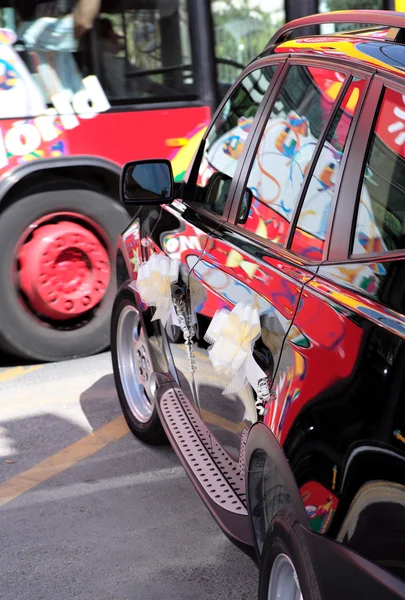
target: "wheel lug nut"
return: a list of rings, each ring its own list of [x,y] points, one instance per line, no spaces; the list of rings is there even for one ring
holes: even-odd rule
[[[145,357],[142,357],[141,363],[144,370],[145,368],[146,370],[146,361]]]
[[[143,376],[143,370],[141,367],[139,370],[140,375]]]
[[[137,350],[137,358],[140,359],[141,359],[141,351],[139,350]]]

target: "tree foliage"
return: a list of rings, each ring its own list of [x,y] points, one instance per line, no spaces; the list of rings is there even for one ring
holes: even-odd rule
[[[328,10],[334,11],[335,10],[343,10],[366,9],[384,9],[384,0],[328,0]]]
[[[216,52],[217,58],[229,60],[244,66],[262,51],[272,34],[282,23],[276,20],[270,9],[264,11],[258,0],[214,0],[212,4],[215,32]],[[236,73],[222,64],[220,68],[220,79],[232,81]]]

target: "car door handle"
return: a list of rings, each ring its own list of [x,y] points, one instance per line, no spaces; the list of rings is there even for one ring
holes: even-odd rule
[[[253,357],[260,367],[266,374],[270,383],[272,380],[274,373],[274,358],[272,352],[265,346],[259,338],[255,344],[253,350]]]

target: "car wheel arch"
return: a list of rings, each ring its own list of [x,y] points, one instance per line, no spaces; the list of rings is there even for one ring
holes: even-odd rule
[[[329,534],[340,541],[343,537],[347,522],[358,519],[361,512],[357,508],[363,503],[359,501],[365,490],[368,490],[377,484],[380,489],[385,484],[388,490],[393,486],[400,487],[405,491],[405,480],[403,475],[405,463],[405,458],[387,448],[369,445],[356,448],[347,459],[343,474],[339,492],[340,501]],[[403,503],[405,507],[405,493]]]
[[[117,248],[116,255],[116,277],[117,287],[118,293],[123,285],[125,284],[128,289],[128,283],[131,279],[128,262],[124,254],[120,248]]]
[[[337,536],[337,541],[343,543],[347,543],[346,537],[352,537],[355,527],[362,514],[370,505],[379,504],[379,517],[385,512],[381,507],[382,504],[389,504],[391,509],[395,503],[403,509],[405,508],[405,486],[395,482],[377,479],[366,483],[361,486],[354,497]]]
[[[309,522],[296,480],[282,448],[269,428],[261,423],[257,423],[251,429],[246,443],[245,456],[245,465],[248,511],[257,554],[260,556],[266,534],[274,518],[283,507],[289,506],[293,509],[298,520],[305,529],[310,529]],[[266,477],[272,479],[270,486],[272,494],[266,495],[269,490],[265,488]],[[267,496],[263,501],[263,494]]]

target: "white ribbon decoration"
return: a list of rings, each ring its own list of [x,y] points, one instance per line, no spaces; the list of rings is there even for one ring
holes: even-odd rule
[[[243,303],[238,303],[231,312],[224,309],[217,311],[205,335],[205,340],[212,345],[208,352],[214,368],[217,372],[233,376],[232,381],[222,393],[224,395],[235,393],[245,386],[248,381],[256,392],[260,392],[259,381],[267,378],[265,373],[256,362],[253,356],[253,349],[255,341],[260,337],[261,333],[260,317],[257,309]]]
[[[179,260],[173,260],[162,254],[152,254],[148,261],[144,263],[139,267],[137,280],[131,283],[130,287],[138,292],[142,301],[149,306],[153,306],[157,309],[151,321],[160,320],[165,327],[170,319],[173,325],[178,325],[178,319],[173,304],[171,292],[171,285],[178,280],[180,264]]]

